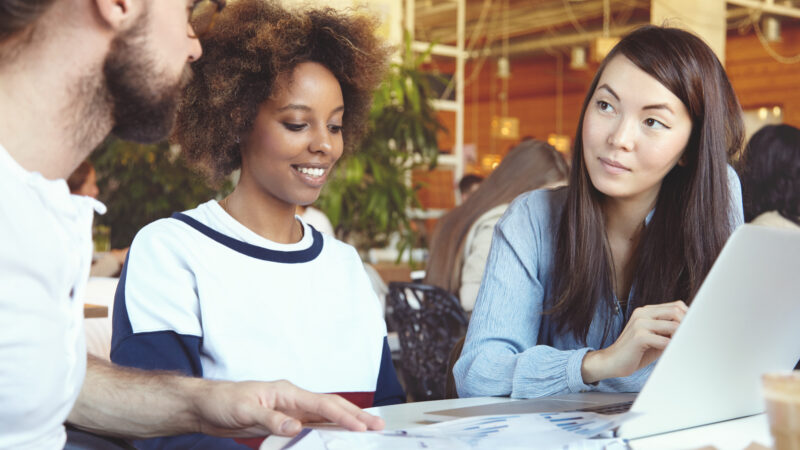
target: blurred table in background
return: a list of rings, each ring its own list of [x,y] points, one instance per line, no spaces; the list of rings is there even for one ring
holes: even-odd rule
[[[373,266],[386,284],[393,281],[411,282],[411,269],[408,265],[402,264],[396,264],[389,262],[380,262],[373,264]]]
[[[84,303],[84,318],[103,318],[108,317],[108,308],[107,306],[88,303]]]
[[[109,360],[111,341],[114,297],[119,279],[108,277],[90,277],[87,284],[83,299],[85,306],[84,311],[85,319],[84,324],[87,352],[105,360]],[[89,315],[87,309],[91,305],[93,312],[103,308],[103,315]]]

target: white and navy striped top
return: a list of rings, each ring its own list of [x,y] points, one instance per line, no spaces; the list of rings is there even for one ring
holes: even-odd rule
[[[400,403],[405,399],[392,365],[381,307],[354,248],[303,223],[304,237],[295,244],[280,244],[267,240],[239,223],[212,200],[196,208],[147,225],[135,236],[115,297],[111,358],[115,363],[146,369],[178,370],[188,375],[235,381],[286,379],[304,389],[316,392],[339,393],[361,407]],[[138,442],[142,447],[175,448],[240,448],[236,441],[197,435]]]

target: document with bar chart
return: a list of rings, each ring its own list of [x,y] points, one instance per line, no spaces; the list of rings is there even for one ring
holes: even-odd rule
[[[297,439],[282,448],[295,450],[384,449],[388,448],[400,450],[407,449],[559,449],[582,450],[625,447],[621,440],[594,438],[617,427],[628,418],[629,414],[611,416],[592,413],[532,413],[510,415],[478,416],[395,431],[353,433],[344,431],[318,430],[309,431],[302,439]]]

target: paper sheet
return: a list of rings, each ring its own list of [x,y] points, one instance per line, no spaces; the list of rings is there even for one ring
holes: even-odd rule
[[[589,439],[611,430],[629,418],[629,414],[608,416],[591,413],[572,413],[541,413],[487,416],[479,416],[393,431],[355,433],[344,431],[322,430],[308,430],[298,439],[294,439],[283,448],[289,450],[310,450],[391,449],[396,450],[415,449],[443,450],[474,449],[562,449],[584,450],[608,448],[626,448],[620,439]]]

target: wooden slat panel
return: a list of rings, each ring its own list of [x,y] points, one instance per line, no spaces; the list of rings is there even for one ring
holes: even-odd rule
[[[415,170],[412,177],[414,184],[422,184],[423,186],[418,192],[418,196],[422,205],[426,208],[443,209],[452,209],[455,205],[454,188],[457,181],[454,178],[454,174],[453,170],[438,169],[433,171],[421,170]]]

